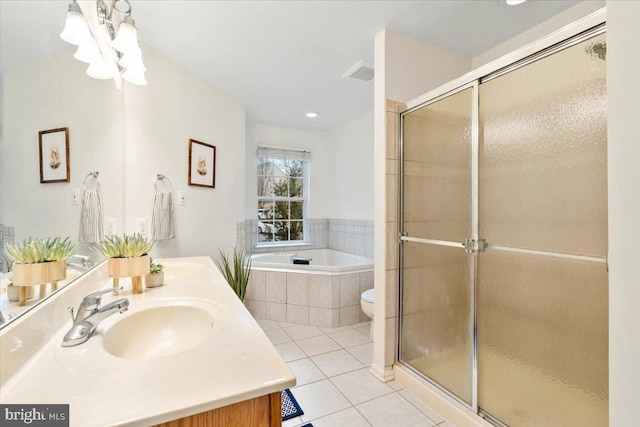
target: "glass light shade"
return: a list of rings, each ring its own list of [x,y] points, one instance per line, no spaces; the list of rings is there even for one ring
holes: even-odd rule
[[[70,9],[67,15],[65,26],[60,36],[66,42],[79,46],[87,41],[91,36],[88,25],[83,15],[79,9],[79,6],[76,11],[70,4]]]
[[[119,62],[119,65],[128,70],[139,71],[143,72],[147,70],[142,60],[142,55],[140,50],[136,52],[130,52],[124,53],[122,57]]]
[[[134,21],[133,19],[127,16],[119,26],[116,37],[112,43],[113,48],[122,53],[136,52],[140,50],[138,43],[137,32]]]
[[[89,63],[89,64],[96,60],[100,60],[97,58],[101,55],[95,40],[91,37],[84,43],[79,46],[75,54],[74,53],[74,58],[82,62]]]
[[[114,75],[113,69],[109,66],[105,59],[100,55],[91,62],[86,72],[89,76],[98,79],[106,80],[107,79],[111,79]]]
[[[122,75],[123,79],[130,83],[143,86],[147,84],[146,77],[145,79],[144,71],[140,70],[127,69]]]

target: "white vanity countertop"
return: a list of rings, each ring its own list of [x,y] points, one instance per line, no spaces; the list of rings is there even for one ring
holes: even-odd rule
[[[126,289],[116,297],[110,293],[103,297],[103,305],[126,296],[130,301],[129,311],[123,314],[116,313],[103,321],[88,342],[77,346],[64,348],[59,345],[71,322],[52,335],[51,339],[0,389],[0,401],[4,404],[70,404],[70,426],[110,426],[114,425],[148,426],[191,415],[282,390],[295,385],[296,379],[274,347],[226,282],[209,257],[196,257],[156,260],[165,265],[165,286],[148,289],[141,295],[132,295],[129,280],[121,280]],[[121,320],[149,307],[186,303],[214,306],[214,324],[210,338],[193,348],[177,354],[145,359],[120,358],[105,352],[103,345],[104,332]],[[102,289],[112,286],[111,279],[104,278]]]

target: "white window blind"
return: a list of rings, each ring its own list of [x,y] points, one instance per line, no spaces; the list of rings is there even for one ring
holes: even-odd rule
[[[258,146],[257,153],[258,157],[284,158],[294,160],[311,160],[311,152],[307,150],[288,149],[284,148],[273,147],[263,146]]]

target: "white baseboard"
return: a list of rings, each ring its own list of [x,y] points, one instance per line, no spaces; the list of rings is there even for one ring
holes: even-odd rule
[[[394,373],[393,366],[380,367],[378,364],[372,363],[369,370],[378,379],[383,382],[388,382],[394,379]]]

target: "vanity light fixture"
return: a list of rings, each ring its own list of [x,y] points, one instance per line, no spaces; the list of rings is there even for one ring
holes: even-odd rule
[[[310,113],[306,113],[306,117],[309,118],[314,118],[318,117],[318,113],[316,112],[308,112]]]
[[[142,52],[139,46],[135,22],[131,16],[131,3],[127,0],[98,0],[96,4],[99,27],[107,34],[110,44],[108,52],[101,51],[76,0],[69,4],[65,26],[60,36],[65,41],[79,47],[73,56],[80,61],[88,63],[87,75],[97,79],[109,79],[121,74],[124,80],[137,85],[147,85],[144,73],[146,69],[142,60]],[[114,10],[123,16],[117,31],[114,25]],[[107,60],[113,58],[112,62]]]
[[[518,5],[523,3],[527,1],[528,0],[506,0],[506,4],[511,6],[516,5]]]

